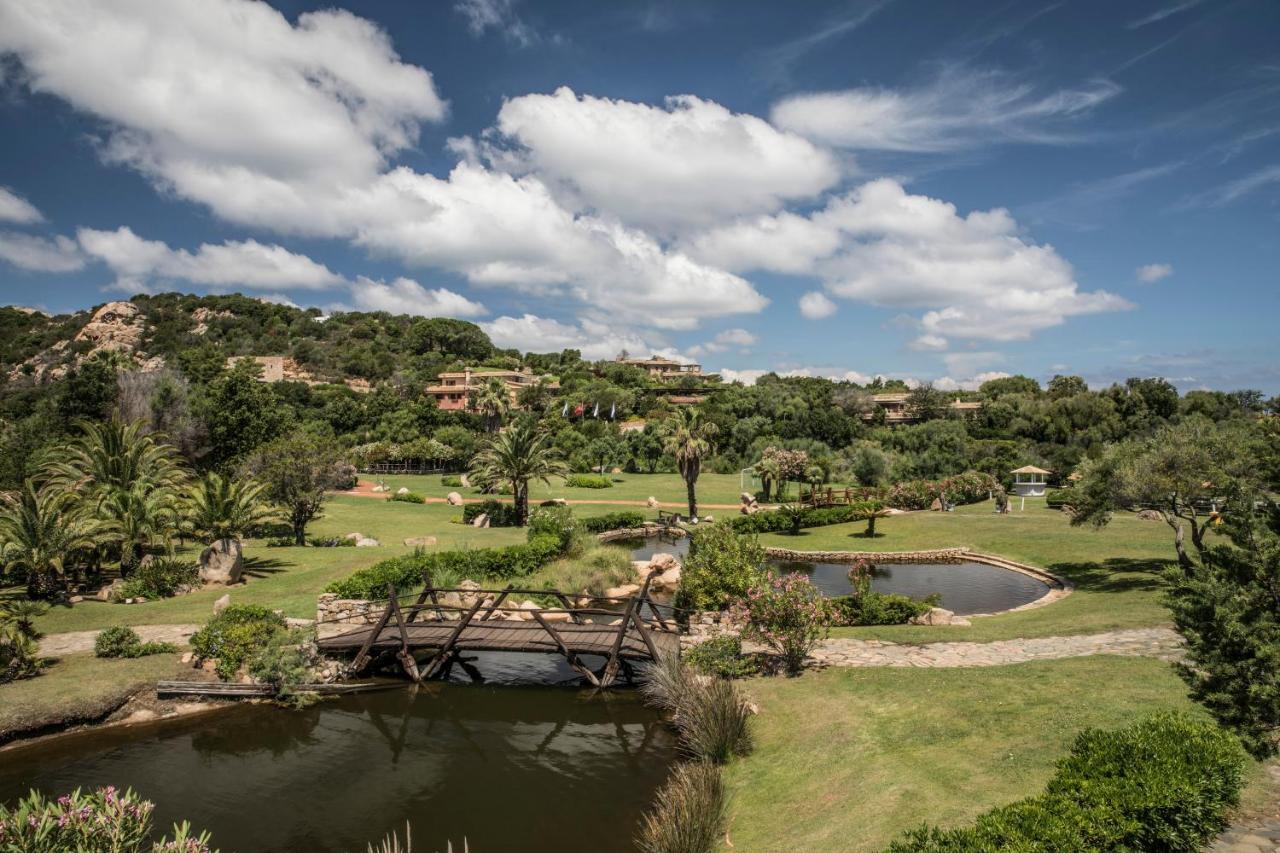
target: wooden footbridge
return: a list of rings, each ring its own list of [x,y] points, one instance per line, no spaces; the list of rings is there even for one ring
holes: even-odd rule
[[[615,682],[620,669],[630,676],[633,662],[652,662],[665,655],[679,654],[679,628],[661,614],[660,609],[650,596],[648,577],[639,592],[627,598],[589,597],[586,606],[574,606],[566,592],[507,587],[502,589],[437,588],[429,581],[413,603],[402,605],[394,589],[390,589],[386,608],[375,623],[318,640],[320,651],[329,654],[356,653],[350,668],[354,675],[364,671],[379,657],[393,655],[412,679],[419,682],[444,673],[465,652],[530,652],[562,655],[573,669],[594,686],[609,687]],[[552,596],[562,604],[559,608],[528,609],[506,605],[512,595]],[[582,658],[595,655],[606,659],[598,669],[591,669]],[[452,600],[472,601],[469,606],[448,603],[449,593],[457,594]],[[424,652],[430,655],[420,664],[415,654]]]

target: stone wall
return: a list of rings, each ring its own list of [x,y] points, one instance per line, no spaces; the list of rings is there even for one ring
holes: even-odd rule
[[[918,564],[945,563],[956,563],[966,560],[974,560],[977,556],[965,548],[954,548],[899,552],[800,551],[769,547],[765,549],[767,557],[776,559],[805,562],[842,563],[852,563],[861,560],[867,560],[873,563],[914,563]]]
[[[387,606],[385,601],[373,601],[354,599],[342,599],[333,593],[323,593],[318,597],[316,622],[319,627],[328,624],[351,625],[366,625],[376,623]]]
[[[625,528],[597,533],[598,542],[605,543],[623,539],[646,538],[664,534],[679,538],[688,534],[680,528],[664,528],[654,524],[649,524],[643,527],[633,528]]]

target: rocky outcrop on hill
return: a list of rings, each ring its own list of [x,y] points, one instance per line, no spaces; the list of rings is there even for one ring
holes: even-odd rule
[[[164,358],[149,357],[141,348],[148,329],[147,323],[140,309],[131,302],[117,301],[102,305],[70,341],[62,340],[13,369],[8,377],[12,380],[26,374],[38,381],[45,379],[60,379],[72,368],[99,353],[114,352],[129,357],[142,371],[154,371],[165,367]]]

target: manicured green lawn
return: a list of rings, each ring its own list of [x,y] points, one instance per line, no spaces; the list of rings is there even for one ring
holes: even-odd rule
[[[1119,727],[1160,709],[1195,709],[1169,664],[1149,659],[1098,657],[980,669],[845,669],[805,674],[797,679],[755,679],[744,684],[761,709],[754,723],[757,744],[754,753],[731,764],[725,775],[732,795],[730,837],[736,851],[877,851],[903,831],[926,821],[949,826],[969,821],[984,810],[1039,792],[1077,732],[1087,726]]]
[[[130,605],[86,601],[70,607],[54,607],[37,625],[45,633],[98,629],[117,624],[201,623],[210,617],[213,602],[229,590],[233,603],[259,604],[282,610],[289,616],[314,618],[317,595],[328,583],[378,561],[413,551],[402,542],[409,537],[437,536],[436,549],[502,546],[524,541],[526,532],[511,528],[479,529],[453,522],[462,514],[457,508],[439,504],[418,505],[339,495],[326,505],[324,515],[308,528],[309,533],[320,536],[341,536],[355,531],[380,540],[380,548],[267,547],[261,539],[246,542],[247,584],[226,589],[207,589],[176,598]]]
[[[0,686],[0,743],[14,734],[38,726],[74,723],[102,716],[143,685],[174,676],[182,669],[177,654],[152,655],[144,658],[111,660],[97,658],[91,653],[69,655],[58,660],[37,677]]]
[[[920,512],[880,519],[875,539],[864,538],[865,522],[807,529],[798,536],[771,534],[760,537],[765,545],[807,551],[902,551],[960,546],[1005,556],[1068,577],[1076,584],[1076,590],[1064,599],[1038,609],[974,620],[972,628],[896,626],[836,629],[834,635],[911,642],[952,640],[983,641],[1012,638],[1089,633],[1164,624],[1169,620],[1161,601],[1160,571],[1173,561],[1172,531],[1163,523],[1140,520],[1129,514],[1118,515],[1108,527],[1101,529],[1071,527],[1065,515],[1028,500],[1026,511],[996,516],[990,502],[962,507],[953,513]]]
[[[556,479],[551,486],[538,482],[530,483],[530,497],[532,501],[562,498],[578,501],[622,501],[643,503],[651,495],[666,503],[684,504],[687,500],[686,485],[677,473],[607,475],[614,485],[604,489],[568,487]],[[443,497],[452,491],[458,491],[465,499],[484,497],[474,489],[442,486],[440,475],[362,475],[360,479],[385,482],[393,491],[403,486],[416,493],[431,497]],[[741,489],[739,475],[702,473],[697,482],[697,494],[700,503],[740,505]]]

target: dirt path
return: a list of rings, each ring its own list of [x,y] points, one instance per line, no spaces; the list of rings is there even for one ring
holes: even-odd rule
[[[374,492],[373,488],[378,484],[370,481],[360,480],[354,489],[338,492],[339,495],[381,499],[385,500],[389,495],[386,493]],[[634,501],[601,499],[596,500],[570,499],[566,501],[568,505],[605,505],[649,508],[647,501],[641,500]],[[739,510],[740,504],[703,503],[699,502],[699,509],[730,510]],[[511,499],[499,496],[475,498],[463,498],[464,504],[483,503],[492,500],[509,503]],[[686,502],[659,502],[658,507],[681,509],[687,508]],[[447,504],[446,498],[426,497],[425,504]]]
[[[74,653],[92,651],[99,630],[87,630],[48,635],[40,640],[39,648],[42,655],[54,657]],[[144,642],[168,642],[177,645],[185,645],[189,639],[201,626],[193,624],[162,624],[131,626]]]

